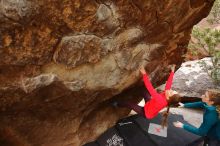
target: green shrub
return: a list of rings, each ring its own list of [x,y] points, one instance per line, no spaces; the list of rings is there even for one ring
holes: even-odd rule
[[[196,52],[199,50],[201,50],[207,53],[210,58],[211,56],[211,66],[208,65],[205,61],[201,61],[200,63],[205,71],[206,71],[211,78],[216,84],[220,84],[220,30],[207,28],[202,29],[197,27],[194,27],[191,34],[193,39],[191,39],[191,40],[188,47],[192,52]]]

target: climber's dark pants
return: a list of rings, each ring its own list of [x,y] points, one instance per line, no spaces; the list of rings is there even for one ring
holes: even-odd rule
[[[125,107],[135,111],[136,113],[144,117],[145,117],[145,114],[144,107],[143,107],[131,102],[120,102],[118,105],[121,107]],[[149,101],[151,98],[151,97],[148,91],[147,90],[145,94],[144,92],[144,97],[145,103]]]

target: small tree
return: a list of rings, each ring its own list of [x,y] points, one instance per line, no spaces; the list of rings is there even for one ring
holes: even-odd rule
[[[214,83],[219,84],[220,84],[220,30],[207,28],[203,29],[197,28],[199,27],[194,27],[192,31],[192,38],[188,46],[191,51],[195,53],[196,52],[198,52],[198,50],[201,50],[207,53],[208,54],[206,55],[211,57],[211,66],[210,66],[204,61],[202,61],[200,62],[203,68],[208,74],[214,82]]]

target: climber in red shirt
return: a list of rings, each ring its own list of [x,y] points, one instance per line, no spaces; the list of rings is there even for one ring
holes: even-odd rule
[[[167,123],[167,118],[169,111],[170,106],[174,106],[178,104],[180,102],[181,98],[179,94],[176,91],[172,90],[171,89],[172,82],[174,74],[175,66],[174,64],[171,69],[172,70],[168,79],[166,83],[165,89],[163,92],[159,93],[155,90],[151,83],[145,70],[143,66],[139,69],[143,76],[143,79],[145,86],[147,89],[149,93],[147,93],[144,97],[145,103],[144,107],[142,107],[136,104],[128,102],[124,102],[118,103],[118,105],[123,107],[127,107],[133,110],[139,114],[143,116],[148,119],[151,119],[155,117],[159,112],[161,110],[166,107],[168,107],[166,113],[163,114],[164,119],[163,117],[162,126],[164,127]]]

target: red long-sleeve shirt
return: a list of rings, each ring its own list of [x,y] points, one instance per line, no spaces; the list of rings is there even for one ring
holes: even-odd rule
[[[151,99],[147,102],[146,103],[144,107],[145,114],[146,118],[151,119],[155,117],[159,112],[162,109],[168,105],[168,103],[165,94],[165,90],[169,90],[171,89],[172,82],[174,74],[174,72],[172,71],[166,83],[165,89],[162,93],[157,93],[157,92],[152,85],[146,73],[143,75],[143,79],[145,86],[148,90],[151,96]]]

